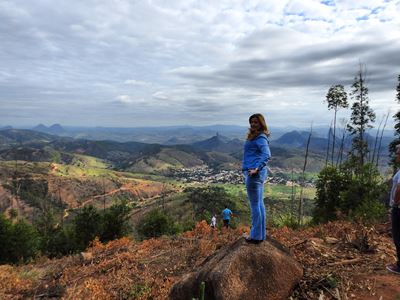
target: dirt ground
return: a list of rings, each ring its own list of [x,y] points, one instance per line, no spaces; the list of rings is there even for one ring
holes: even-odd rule
[[[354,281],[365,282],[371,282],[373,288],[367,291],[363,290],[360,290],[357,295],[357,299],[374,300],[378,299],[385,300],[400,300],[400,276],[393,274],[394,275],[388,274],[387,270],[381,270],[376,273],[372,275],[364,274],[357,276],[352,277]]]
[[[240,238],[249,228],[222,231],[218,230],[213,231],[205,221],[197,224],[195,229],[176,237],[163,237],[140,242],[125,238],[105,244],[95,241],[84,255],[74,255],[57,259],[42,258],[31,264],[19,266],[0,265],[0,299],[140,299],[166,300],[172,285],[188,272],[193,271],[206,257]],[[304,268],[304,276],[290,298],[292,300],[356,299],[365,300],[400,300],[400,276],[386,272],[385,265],[394,261],[395,257],[394,247],[390,235],[388,224],[372,227],[367,227],[357,224],[345,222],[334,222],[298,231],[286,228],[272,229],[267,233],[287,247]]]

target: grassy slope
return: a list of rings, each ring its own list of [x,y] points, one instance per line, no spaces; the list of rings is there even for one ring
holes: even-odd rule
[[[163,189],[174,190],[174,183],[162,177],[145,175],[141,176],[136,176],[127,172],[119,172],[111,170],[106,162],[90,156],[74,154],[73,158],[69,164],[59,164],[51,162],[31,162],[17,161],[18,179],[23,181],[24,188],[22,189],[25,193],[20,193],[23,202],[37,208],[41,207],[40,203],[44,202],[53,207],[61,214],[60,207],[69,208],[78,208],[86,204],[93,204],[100,207],[105,203],[108,207],[117,199],[126,199],[130,201],[144,200],[159,195]],[[15,161],[0,161],[0,181],[3,186],[9,186],[13,182],[12,177],[15,172]],[[48,187],[48,194],[41,188],[40,193],[36,187],[39,181],[42,187],[44,185]],[[63,204],[58,203],[61,197]],[[20,214],[24,215],[23,210]]]
[[[264,197],[266,198],[267,218],[269,224],[280,225],[284,225],[282,219],[281,215],[289,214],[292,205],[291,198],[291,187],[289,186],[266,184],[265,186]],[[174,220],[185,228],[195,220],[199,221],[194,214],[192,204],[188,202],[188,194],[184,192],[179,192],[168,195],[165,201],[166,205],[166,211]],[[236,207],[234,211],[233,226],[238,226],[242,224],[246,225],[250,225],[250,210],[244,185],[224,184],[215,184],[218,186],[223,187],[228,194],[230,199],[234,201]],[[315,196],[315,188],[307,187],[303,189],[303,197],[305,201],[305,214],[306,220],[310,218]],[[162,201],[159,199],[146,207],[145,211],[139,212],[140,209],[136,211],[135,216],[136,223],[140,221],[141,216],[152,209],[162,207]],[[297,210],[298,201],[300,193],[300,187],[295,187],[295,207]],[[177,184],[181,191],[186,187],[195,185]],[[217,214],[218,222],[222,222],[218,212]],[[202,187],[203,185],[196,184],[197,187]],[[209,215],[213,214],[210,210]],[[204,220],[208,222],[211,220]]]
[[[49,192],[55,194],[54,185],[64,185],[62,198],[78,198],[74,200],[68,200],[67,207],[71,206],[76,208],[81,205],[90,203],[101,206],[104,198],[100,197],[104,192],[104,188],[107,192],[123,187],[129,189],[108,195],[105,200],[108,206],[117,198],[132,199],[152,198],[161,192],[163,182],[170,186],[176,191],[182,191],[186,185],[159,175],[124,172],[118,172],[110,169],[110,165],[103,160],[82,154],[74,154],[68,165],[49,162],[17,162],[19,172],[32,175],[35,177],[42,176],[53,182],[53,189]],[[287,212],[291,204],[289,200],[291,196],[291,187],[267,184],[265,190],[266,203],[270,218]],[[224,184],[224,188],[236,203],[237,223],[249,223],[249,210],[245,188],[241,185],[234,185]],[[191,157],[170,149],[161,152],[157,157],[149,159],[147,165],[153,172],[170,166],[179,164],[179,160],[186,164]],[[194,218],[191,206],[184,202],[188,195],[177,193],[179,194],[169,196],[170,212],[175,219],[183,224],[188,223]],[[15,161],[0,161],[0,168],[11,174],[15,167]],[[313,188],[305,188],[303,197],[307,199],[313,199],[315,192]],[[299,198],[299,187],[295,187],[296,198]],[[153,206],[157,206],[156,201]],[[142,202],[139,207],[143,206]]]

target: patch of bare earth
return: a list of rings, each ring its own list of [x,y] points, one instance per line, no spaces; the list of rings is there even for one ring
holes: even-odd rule
[[[273,234],[284,244],[289,247],[297,259],[304,266],[305,274],[299,286],[292,295],[292,299],[375,299],[379,300],[394,299],[400,295],[400,276],[388,273],[386,269],[386,265],[395,261],[395,252],[391,237],[389,235],[389,223],[374,227],[366,227],[352,223],[344,222],[333,222],[324,225],[300,231],[294,231],[287,229],[276,230]]]

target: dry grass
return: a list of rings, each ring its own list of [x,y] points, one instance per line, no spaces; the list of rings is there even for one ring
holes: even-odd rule
[[[49,297],[68,299],[166,299],[172,286],[183,274],[195,270],[204,259],[219,249],[226,247],[243,235],[249,228],[222,231],[212,230],[205,221],[197,224],[194,230],[185,233],[177,237],[165,237],[138,242],[125,238],[105,244],[96,241],[86,250],[92,254],[90,259],[84,260],[78,255],[51,260],[45,259],[34,264],[14,267],[5,265],[0,267],[0,299],[44,298]],[[320,299],[322,292],[324,299],[347,298],[367,290],[372,293],[378,289],[373,282],[361,281],[350,283],[353,276],[364,274],[372,274],[394,259],[394,250],[386,229],[367,228],[346,222],[336,222],[299,231],[284,228],[271,230],[268,233],[288,247],[297,259],[304,267],[305,275],[299,286],[292,295],[292,299]],[[364,248],[360,247],[360,240],[364,244]]]

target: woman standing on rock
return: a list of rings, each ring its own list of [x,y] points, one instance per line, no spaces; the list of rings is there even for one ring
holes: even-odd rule
[[[244,146],[244,152],[242,168],[244,174],[247,194],[250,203],[251,213],[251,229],[250,234],[246,239],[247,242],[257,244],[266,239],[266,218],[265,207],[263,199],[264,184],[267,174],[267,168],[266,166],[271,156],[268,138],[270,134],[263,115],[259,114],[253,114],[249,119],[250,128],[247,135],[247,139]]]

